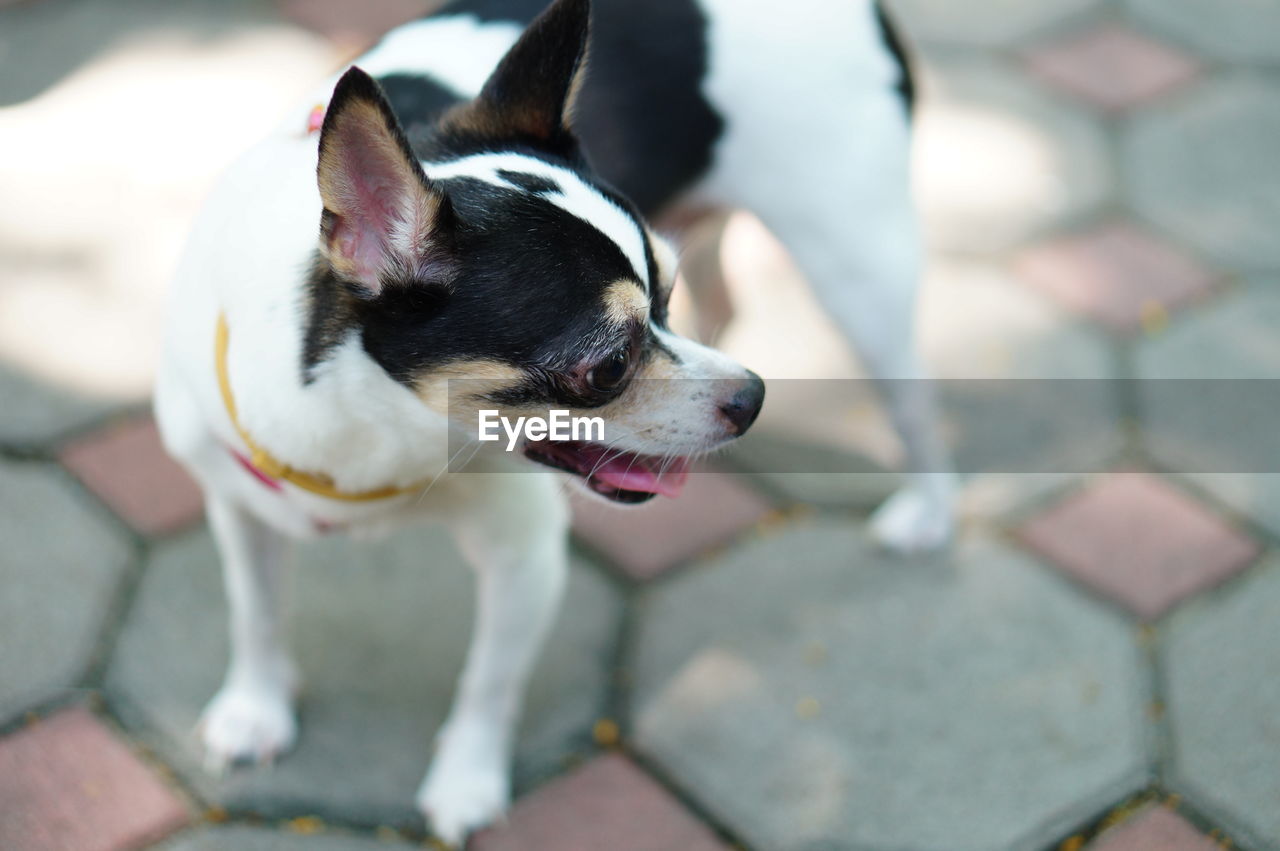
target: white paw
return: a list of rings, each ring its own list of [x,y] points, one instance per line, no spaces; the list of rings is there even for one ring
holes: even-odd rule
[[[470,834],[503,817],[509,803],[510,787],[506,757],[481,733],[446,735],[442,737],[439,750],[417,794],[417,805],[436,835],[447,843],[460,846]]]
[[[224,686],[205,708],[197,728],[204,743],[206,766],[213,771],[221,771],[237,762],[269,763],[292,747],[296,739],[297,728],[288,689],[240,686]]]
[[[870,520],[872,535],[881,546],[895,553],[908,554],[932,551],[945,547],[951,539],[953,528],[952,504],[949,491],[927,491],[912,487],[905,487],[895,493],[874,512]]]

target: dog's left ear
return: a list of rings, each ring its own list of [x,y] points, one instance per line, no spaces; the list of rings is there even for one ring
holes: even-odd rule
[[[494,70],[476,99],[448,117],[447,124],[455,130],[497,140],[526,142],[559,152],[570,150],[575,144],[571,130],[574,102],[585,75],[590,25],[590,0],[556,0],[530,24]]]
[[[321,251],[339,276],[357,283],[376,295],[387,282],[424,279],[440,268],[445,257],[451,210],[447,197],[430,183],[414,154],[387,99],[376,82],[362,70],[352,66],[337,83],[321,129],[317,177],[324,208],[321,226]]]

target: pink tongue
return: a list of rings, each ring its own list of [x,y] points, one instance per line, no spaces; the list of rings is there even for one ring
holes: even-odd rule
[[[688,463],[686,459],[679,458],[668,463],[660,476],[649,469],[644,461],[637,461],[635,456],[625,455],[611,459],[594,471],[593,478],[617,489],[658,494],[673,498],[680,495],[688,475]]]

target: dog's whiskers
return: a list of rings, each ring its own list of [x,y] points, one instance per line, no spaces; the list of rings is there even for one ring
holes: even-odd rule
[[[451,467],[456,459],[473,444],[476,444],[477,448],[463,465],[465,467],[466,463],[470,463],[475,454],[479,451],[479,442],[474,439],[468,439],[466,443],[453,454],[436,474],[432,478],[419,494],[417,499],[414,505],[420,505],[427,495],[438,481]]]

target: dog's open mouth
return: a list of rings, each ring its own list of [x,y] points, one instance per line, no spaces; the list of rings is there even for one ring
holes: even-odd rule
[[[524,449],[525,456],[539,463],[583,477],[588,487],[605,497],[620,503],[642,503],[659,494],[673,498],[679,495],[689,474],[689,459],[682,457],[674,458],[644,455],[611,449],[596,443],[540,440],[527,443]]]

